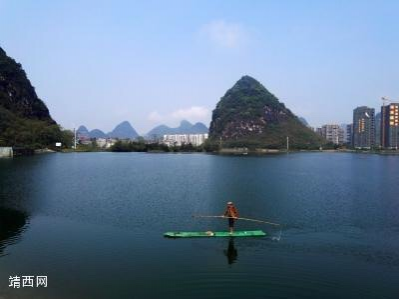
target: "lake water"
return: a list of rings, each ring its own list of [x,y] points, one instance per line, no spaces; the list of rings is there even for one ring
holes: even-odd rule
[[[246,156],[224,156],[199,154],[91,153],[38,155],[33,157],[0,160],[0,298],[152,298],[399,298],[399,157],[361,154],[327,153],[299,153],[258,157]],[[221,215],[229,200],[235,202],[241,217],[261,219],[282,223],[281,228],[251,222],[239,221],[236,229],[262,229],[269,234],[263,238],[167,239],[162,236],[165,231],[188,231],[227,230],[227,222],[222,219],[197,219],[191,215]],[[48,288],[8,288],[10,275],[44,275],[48,277]]]

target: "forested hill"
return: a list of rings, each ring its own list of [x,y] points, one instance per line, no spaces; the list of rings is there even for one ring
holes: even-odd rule
[[[49,111],[43,101],[39,99],[25,72],[20,64],[6,54],[6,52],[0,47],[0,146],[15,146],[31,148],[41,148],[51,146],[56,142],[63,141],[65,137],[57,123],[51,117]]]
[[[243,76],[221,99],[213,112],[212,121],[210,127],[210,142],[223,147],[277,148],[285,148],[287,137],[291,138],[290,139],[291,148],[300,148],[304,149],[317,148],[326,142],[308,128],[282,103],[259,82],[250,76]]]

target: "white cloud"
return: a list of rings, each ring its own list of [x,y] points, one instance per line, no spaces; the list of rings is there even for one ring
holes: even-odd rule
[[[245,32],[241,24],[233,23],[229,23],[223,20],[216,20],[202,26],[200,31],[201,35],[205,36],[214,43],[219,46],[229,48],[235,48],[242,44],[245,38]]]
[[[148,120],[152,122],[159,122],[163,120],[165,118],[156,111],[154,111],[150,113],[148,117]]]
[[[155,111],[151,112],[148,117],[148,120],[155,123],[164,122],[175,124],[182,120],[186,120],[192,122],[208,122],[210,118],[210,111],[208,108],[200,106],[191,106],[193,107],[183,108],[179,109],[167,114],[163,115]]]
[[[205,118],[209,116],[209,111],[207,108],[198,106],[194,106],[186,109],[181,109],[174,111],[171,115],[173,118],[178,119],[196,120],[200,120]]]

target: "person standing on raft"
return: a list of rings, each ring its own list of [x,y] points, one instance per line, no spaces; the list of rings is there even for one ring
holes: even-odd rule
[[[234,225],[236,218],[240,217],[239,216],[237,208],[234,206],[233,202],[228,202],[227,205],[225,213],[223,215],[224,217],[228,217],[228,221],[230,234],[233,234],[234,230]]]

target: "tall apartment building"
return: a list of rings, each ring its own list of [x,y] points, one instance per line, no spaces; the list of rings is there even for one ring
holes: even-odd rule
[[[375,145],[376,147],[380,147],[381,145],[381,125],[382,121],[381,118],[381,114],[379,111],[375,116]]]
[[[322,128],[321,127],[317,127],[315,130],[315,133],[321,136],[322,136]]]
[[[341,128],[343,132],[343,144],[347,144],[352,145],[352,124],[341,124]]]
[[[372,148],[375,144],[375,109],[364,106],[354,108],[353,115],[353,146],[356,148]]]
[[[344,142],[344,132],[342,128],[339,125],[335,124],[327,124],[322,126],[321,131],[321,136],[322,136],[330,142],[334,143],[335,144],[343,144]]]
[[[346,127],[346,143],[350,144],[348,145],[353,145],[353,124],[348,124]]]
[[[387,148],[393,148],[397,149],[399,145],[399,103],[392,103],[381,107],[381,146]]]

